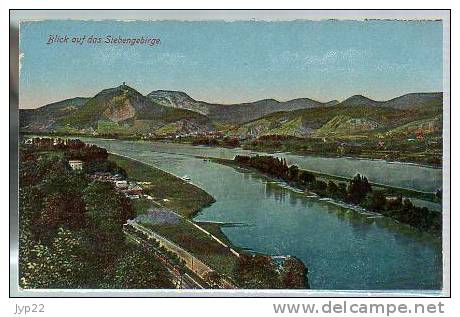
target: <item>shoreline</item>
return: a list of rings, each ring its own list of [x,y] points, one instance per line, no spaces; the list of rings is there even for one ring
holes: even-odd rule
[[[241,148],[241,149],[250,151],[254,151],[272,155],[281,154],[288,154],[295,155],[303,157],[324,158],[329,158],[333,159],[340,158],[353,160],[376,161],[384,162],[388,164],[397,164],[414,166],[421,167],[436,169],[442,169],[443,167],[442,165],[434,164],[433,165],[416,162],[410,161],[406,161],[388,160],[380,158],[376,158],[363,156],[354,156],[332,155],[316,155],[312,153],[310,154],[302,154],[301,152],[289,151],[285,152],[285,151],[281,152],[273,151],[266,151],[254,150],[250,148]]]
[[[444,167],[442,165],[434,164],[426,164],[418,162],[410,161],[406,161],[388,160],[380,158],[376,158],[363,156],[356,156],[334,155],[323,155],[311,153],[305,154],[301,152],[291,151],[265,150],[260,150],[253,148],[243,147],[245,146],[232,147],[205,145],[193,145],[192,142],[175,142],[174,140],[160,139],[158,140],[138,140],[141,141],[152,142],[168,143],[189,145],[195,147],[211,148],[222,149],[228,149],[243,150],[247,151],[256,152],[263,154],[278,155],[276,154],[290,155],[294,155],[302,157],[323,158],[338,159],[340,158],[353,160],[374,161],[378,161],[383,162],[389,164],[397,164],[414,166],[428,168],[437,169],[441,169]],[[124,139],[127,140],[135,141],[138,139]],[[125,140],[123,139],[109,139],[112,140]]]
[[[381,213],[372,211],[358,205],[351,204],[331,197],[321,197],[316,193],[309,190],[308,191],[309,194],[313,193],[315,195],[307,196],[305,192],[300,193],[300,189],[286,182],[279,179],[268,174],[263,173],[254,168],[247,167],[241,166],[232,160],[224,159],[212,159],[213,162],[235,168],[243,169],[257,174],[262,176],[280,186],[287,189],[314,199],[335,205],[344,208],[349,209],[362,215],[369,216],[373,218],[386,218],[397,223],[407,226],[416,230],[420,230],[421,232],[435,236],[438,236],[443,233],[439,233],[430,231],[426,231],[406,223],[404,223],[392,217],[387,216]],[[398,188],[392,187],[388,187],[388,189],[393,190],[398,190]],[[372,185],[380,186],[374,183],[369,183]]]
[[[154,164],[155,163],[151,163],[143,162],[141,161],[142,157],[139,159],[128,157],[130,156],[116,154],[115,155],[126,158],[128,160],[132,161],[136,161],[143,165],[145,165],[152,168],[160,170],[165,173],[168,174],[173,177],[177,179],[177,178],[181,178],[173,174],[166,172],[165,171],[161,169],[156,167]],[[219,223],[219,227],[220,229],[220,225]],[[131,165],[134,166],[136,165]],[[194,184],[193,186],[195,186]]]
[[[383,184],[372,182],[368,182],[373,186],[380,188],[397,191],[411,195],[411,198],[416,198],[428,201],[435,203],[439,202],[431,200],[429,197],[420,198],[420,196],[427,195],[433,195],[433,193],[400,187],[391,186]],[[303,169],[304,170],[313,174],[316,176],[323,177],[327,179],[331,179],[343,181],[347,181],[351,180],[351,178],[324,173]],[[207,158],[211,161],[221,164],[246,169],[252,171],[252,170],[245,167],[240,166],[230,159],[212,158]],[[276,179],[268,175],[255,171],[271,179],[276,181]],[[298,189],[285,182],[284,184],[295,189]],[[199,156],[194,156],[199,158],[203,158],[205,157]]]
[[[397,192],[409,197],[426,201],[431,203],[442,204],[442,200],[439,201],[433,197],[434,192],[429,191],[425,191],[402,187],[393,186],[374,182],[370,182],[371,185],[384,189]],[[340,156],[331,157],[315,156],[311,157],[324,158],[342,158],[352,160],[375,161],[379,161],[388,164],[398,164],[441,170],[443,168],[422,165],[417,163],[393,161],[389,161],[378,159],[359,158]],[[352,178],[311,170],[305,170],[316,175],[317,176],[340,181],[347,181]],[[156,141],[146,140],[135,140],[95,137],[98,139],[110,141],[129,141],[149,143],[155,143]],[[189,154],[192,156],[197,158],[217,161],[222,160],[231,162],[231,159],[225,159],[208,156]],[[143,162],[117,153],[112,153],[123,157],[131,159],[140,163],[148,165],[158,169],[165,173],[169,173],[155,166]],[[178,144],[187,145],[188,143],[181,142],[161,141],[157,141],[159,143],[172,144]],[[205,147],[220,149],[227,149],[227,148],[208,146],[202,146]],[[42,135],[24,134],[24,136],[44,136]],[[289,154],[293,152],[280,152],[275,154]],[[204,190],[192,182],[188,182],[198,188]],[[67,135],[67,137],[79,137],[76,135]],[[95,136],[83,136],[81,137],[91,138]],[[195,216],[201,211],[199,210],[193,215]],[[235,149],[245,150],[240,147]],[[91,143],[91,141],[86,141],[87,143]]]

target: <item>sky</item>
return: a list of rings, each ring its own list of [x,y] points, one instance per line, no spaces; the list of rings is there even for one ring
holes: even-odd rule
[[[244,21],[226,22],[212,21],[190,22],[164,21],[148,22],[47,20],[20,23],[20,79],[19,98],[20,108],[35,108],[53,102],[78,96],[91,97],[103,89],[118,86],[124,82],[144,94],[160,89],[184,91],[196,100],[228,104],[273,98],[281,101],[305,97],[320,101],[343,100],[355,94],[361,94],[376,100],[387,100],[407,93],[442,91],[443,78],[442,21],[392,21],[388,20],[354,21],[290,21],[280,22]],[[95,44],[86,42],[90,36],[105,39],[108,35],[118,38],[160,38],[160,45]],[[68,36],[68,43],[47,44],[50,35]],[[85,37],[82,45],[70,42],[72,38]]]

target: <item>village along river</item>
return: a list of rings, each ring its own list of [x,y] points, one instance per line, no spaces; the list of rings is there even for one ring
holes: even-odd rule
[[[202,188],[215,198],[216,202],[203,210],[195,217],[196,221],[211,221],[237,224],[221,227],[224,233],[235,246],[271,255],[293,255],[302,260],[309,269],[310,286],[314,289],[345,290],[433,290],[442,288],[442,251],[441,240],[385,218],[362,213],[331,202],[308,197],[267,179],[255,173],[204,160],[195,156],[231,158],[236,154],[252,153],[238,149],[206,148],[180,144],[81,138],[85,142],[92,143],[105,148],[111,152],[136,159],[181,177],[189,175],[192,183]],[[348,177],[359,171],[372,181],[396,186],[430,191],[440,187],[442,170],[411,165],[362,160],[308,158],[292,155],[284,155],[289,163],[294,163],[304,168]],[[382,175],[391,175],[387,179]]]

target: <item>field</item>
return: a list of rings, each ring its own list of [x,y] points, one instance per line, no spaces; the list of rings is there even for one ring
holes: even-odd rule
[[[191,218],[202,208],[214,202],[213,197],[208,194],[203,190],[159,169],[140,162],[116,155],[110,154],[108,159],[115,162],[126,171],[130,179],[140,182],[150,183],[142,186],[147,194],[151,196],[165,207],[175,210],[185,217]]]
[[[224,274],[230,275],[236,264],[237,257],[234,255],[226,248],[210,238],[207,234],[203,232],[184,220],[180,220],[179,224],[164,225],[152,224],[143,224],[159,234],[164,236],[184,248],[216,270],[217,271]]]

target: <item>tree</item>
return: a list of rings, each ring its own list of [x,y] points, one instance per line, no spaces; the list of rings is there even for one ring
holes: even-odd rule
[[[268,256],[257,254],[252,255],[240,254],[237,264],[233,273],[233,275],[237,280],[240,287],[251,289],[274,289],[282,287],[278,271],[276,266],[270,257]]]
[[[43,205],[44,196],[42,192],[35,187],[29,186],[19,187],[19,234],[27,233],[31,236],[27,238],[33,239],[37,231],[37,227],[38,221],[40,215],[39,211],[40,211]]]
[[[307,184],[315,181],[315,177],[314,174],[311,173],[304,170],[300,170],[298,176],[298,180],[302,185],[306,185]]]
[[[46,197],[44,201],[44,206],[40,213],[39,223],[44,232],[49,232],[61,226],[70,229],[78,229],[84,227],[86,219],[85,216],[85,205],[80,196],[76,196],[60,193],[53,193]]]
[[[325,192],[328,186],[327,183],[321,180],[317,180],[312,183],[312,189],[316,191],[323,192],[324,195],[324,190]]]
[[[361,203],[368,193],[372,191],[371,185],[369,183],[366,177],[361,177],[361,175],[357,174],[354,178],[350,180],[348,188],[348,197],[351,202],[357,204]]]
[[[406,197],[403,201],[403,205],[404,209],[408,210],[413,208],[414,206],[411,200],[407,198]]]
[[[289,181],[296,181],[298,179],[299,169],[296,165],[291,165],[288,169],[288,173],[287,177]]]
[[[403,205],[403,200],[401,195],[399,195],[395,198],[397,199],[392,199],[388,201],[388,209],[391,210],[398,210],[402,209]]]
[[[283,288],[288,289],[301,289],[310,288],[309,285],[307,276],[308,270],[302,262],[298,259],[294,257],[288,257],[284,262],[282,266],[281,275],[281,279]]]
[[[374,191],[371,197],[370,208],[370,209],[374,211],[379,212],[383,211],[385,208],[386,202],[386,198],[384,194],[380,191]]]
[[[46,158],[48,157],[40,157],[40,160],[38,157],[34,157],[20,162],[19,173],[19,183],[21,187],[30,186],[36,185],[42,182],[44,178],[48,177],[51,175],[59,175],[65,173],[66,169],[66,165],[64,161],[56,157]]]
[[[121,193],[117,192],[114,188],[112,184],[103,182],[96,181],[91,183],[83,192],[83,199],[86,205],[86,215],[88,219],[88,226],[89,234],[94,238],[95,242],[116,244],[124,240],[124,236],[122,232],[123,224],[129,219],[134,218],[135,214],[130,200]]]
[[[84,266],[86,262],[82,255],[84,251],[82,247],[81,240],[78,235],[66,229],[60,228],[55,237],[50,245],[43,244],[41,241],[35,242],[29,239],[22,242],[22,246],[20,249],[20,261],[19,265],[20,285],[24,288],[76,288],[81,286],[81,275],[85,268]]]
[[[119,260],[117,264],[114,281],[114,287],[128,289],[154,289],[161,288],[163,289],[174,288],[174,285],[172,281],[172,275],[167,270],[164,265],[160,262],[150,253],[138,249],[132,248],[128,253],[123,255]]]
[[[58,170],[52,169],[48,170],[46,176],[45,175],[39,184],[38,184],[42,191],[48,194],[58,193],[64,196],[68,195],[75,197],[81,197],[81,193],[89,183],[85,175],[80,174],[76,173],[69,169]]]
[[[126,178],[127,174],[125,170],[117,165],[115,162],[107,160],[94,160],[84,164],[84,172],[88,174],[92,174],[96,172],[106,172],[114,174],[119,174]]]
[[[339,182],[338,185],[338,192],[340,196],[342,199],[346,197],[347,195],[347,188],[346,183],[342,182]]]
[[[59,156],[63,151],[65,158],[75,154],[85,159],[86,172],[98,170],[124,172],[116,164],[106,161],[107,153],[105,149],[89,146],[78,140],[70,141],[66,144],[63,140],[39,139],[32,145],[21,148],[20,157],[19,224],[20,228],[19,243],[19,274],[21,287],[28,288],[96,288],[113,287],[117,268],[117,262],[127,249],[122,228],[124,223],[135,216],[131,201],[121,193],[117,192],[111,183],[90,182],[85,173],[77,173],[71,170],[66,160]],[[157,266],[154,274],[166,269],[157,261]],[[130,280],[129,275],[125,282]]]
[[[327,193],[332,196],[334,197],[338,195],[339,190],[338,186],[334,182],[330,180],[327,185]]]

